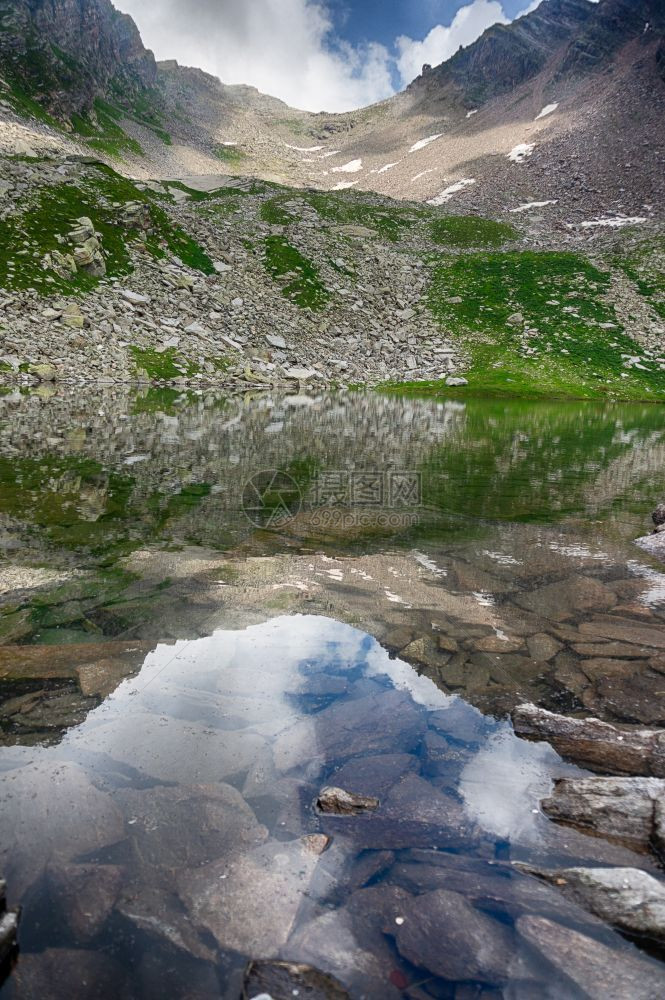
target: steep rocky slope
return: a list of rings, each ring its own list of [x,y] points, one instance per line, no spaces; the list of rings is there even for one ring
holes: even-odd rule
[[[195,386],[217,383],[239,386],[418,383],[418,390],[465,387],[510,394],[665,399],[665,359],[662,354],[665,313],[662,234],[654,224],[593,233],[591,245],[574,230],[545,237],[519,216],[512,224],[446,214],[446,209],[355,192],[298,191],[265,182],[226,178],[223,186],[205,191],[176,182],[134,184],[102,164],[54,156],[0,160],[0,184],[5,192],[0,241],[0,381],[11,384],[68,380],[179,382]]]

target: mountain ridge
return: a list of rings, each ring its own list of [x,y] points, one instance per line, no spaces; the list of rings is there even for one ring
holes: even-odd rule
[[[51,148],[88,149],[136,177],[190,178],[219,175],[252,176],[297,187],[370,190],[393,197],[451,202],[454,209],[497,213],[509,206],[547,201],[552,216],[575,218],[609,209],[642,216],[644,202],[661,212],[663,188],[658,118],[665,117],[665,16],[661,0],[549,0],[507,25],[495,25],[438,67],[429,67],[401,93],[376,105],[343,114],[308,114],[248,86],[230,86],[195,67],[181,67],[174,59],[158,63],[144,46],[133,20],[115,10],[110,0],[1,0],[0,5],[0,75],[5,76],[4,108],[17,112],[28,137],[21,147],[43,141],[28,122],[40,117]],[[0,121],[0,148],[11,149],[13,127],[3,132]],[[631,197],[625,198],[624,165],[631,161]],[[630,150],[649,146],[653,151],[633,164]],[[574,166],[567,180],[559,167],[566,162]],[[562,182],[571,197],[560,198]]]

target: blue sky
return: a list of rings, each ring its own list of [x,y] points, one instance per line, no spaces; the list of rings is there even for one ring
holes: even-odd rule
[[[355,45],[377,40],[389,47],[397,36],[404,35],[417,39],[422,38],[437,24],[449,24],[460,7],[464,6],[463,0],[334,0],[328,4],[340,35]],[[504,0],[502,6],[507,17],[512,18],[528,5],[528,0]]]
[[[158,59],[176,58],[181,64],[199,67],[230,84],[249,84],[296,107],[312,111],[347,111],[385,99],[415,79],[425,62],[436,65],[453,55],[459,46],[471,44],[490,24],[507,22],[541,0],[148,0],[115,0],[116,6],[135,17],[146,45],[153,49]]]

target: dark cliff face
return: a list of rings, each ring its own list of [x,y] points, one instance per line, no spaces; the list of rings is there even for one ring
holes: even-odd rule
[[[539,73],[557,48],[564,44],[583,29],[596,5],[588,0],[545,0],[537,10],[509,24],[490,27],[477,41],[456,53],[450,60],[420,76],[408,89],[416,91],[424,87],[431,91],[438,86],[446,86],[457,91],[467,104],[477,104],[511,90]]]
[[[108,0],[8,0],[0,12],[0,72],[39,100],[42,105],[54,113],[64,115],[88,110],[96,97],[104,97],[112,90],[117,98],[125,94],[129,99],[136,91],[153,86],[158,74],[152,53],[144,48],[137,27],[129,16],[118,12]]]
[[[490,28],[474,43],[456,53],[451,59],[434,69],[428,68],[408,89],[415,96],[435,96],[438,89],[454,94],[467,105],[478,104],[509,91],[540,73],[554,54],[563,48],[564,53],[556,72],[556,78],[580,75],[604,67],[629,40],[639,38],[647,42],[663,36],[665,29],[665,0],[600,0],[599,4],[587,0],[545,0],[538,9],[508,25],[496,25]]]
[[[662,37],[665,31],[665,0],[601,0],[586,23],[582,32],[572,42],[560,69],[560,75],[592,71],[603,66],[630,40],[637,38],[647,44],[657,37]]]

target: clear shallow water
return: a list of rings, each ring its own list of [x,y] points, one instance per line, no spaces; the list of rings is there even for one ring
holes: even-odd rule
[[[136,676],[125,681],[55,748],[8,748],[1,756],[0,790],[3,867],[12,891],[26,899],[21,958],[7,996],[63,995],[76,980],[81,945],[98,958],[97,978],[112,972],[117,996],[187,995],[193,981],[207,995],[237,996],[245,960],[279,956],[312,963],[340,976],[357,996],[399,996],[397,985],[424,978],[415,953],[402,946],[414,963],[396,949],[393,935],[418,918],[417,892],[443,890],[460,906],[467,890],[481,898],[482,929],[496,955],[482,959],[471,940],[450,965],[450,971],[506,989],[514,977],[527,978],[535,996],[566,988],[514,928],[523,914],[564,909],[567,920],[621,951],[629,947],[543,885],[530,900],[524,876],[509,867],[516,859],[555,865],[594,859],[597,845],[551,826],[537,807],[554,774],[575,773],[549,747],[517,740],[508,724],[487,718],[458,698],[448,696],[364,633],[329,619],[297,616],[195,641],[156,646]],[[321,786],[338,783],[349,790],[379,794],[378,812],[354,819],[319,815],[314,805]],[[47,982],[56,947],[71,966],[61,987]],[[333,839],[320,856],[304,838],[324,833]],[[429,974],[429,986],[452,996],[449,983]],[[423,948],[422,963],[432,963],[431,944]],[[65,887],[76,885],[76,904]],[[83,989],[81,995],[112,995]]]
[[[279,955],[332,971],[358,996],[400,996],[410,983],[434,997],[463,996],[471,981],[497,996],[574,996],[559,957],[535,946],[525,918],[545,915],[607,944],[621,962],[638,951],[557,894],[514,869],[516,860],[547,867],[584,863],[652,865],[647,859],[547,822],[537,807],[555,776],[573,772],[548,746],[516,740],[504,713],[520,699],[632,721],[662,722],[663,576],[630,541],[647,528],[648,513],[665,492],[665,421],[659,408],[481,402],[434,404],[360,395],[279,400],[177,399],[152,396],[0,400],[0,504],[3,550],[0,583],[5,646],[0,648],[0,843],[10,902],[24,902],[20,961],[2,996],[239,996],[245,959]],[[320,816],[314,806],[320,787],[331,783],[381,798],[377,813],[352,819]],[[289,474],[295,489],[261,479],[260,509],[248,502],[247,483],[266,469]]]

